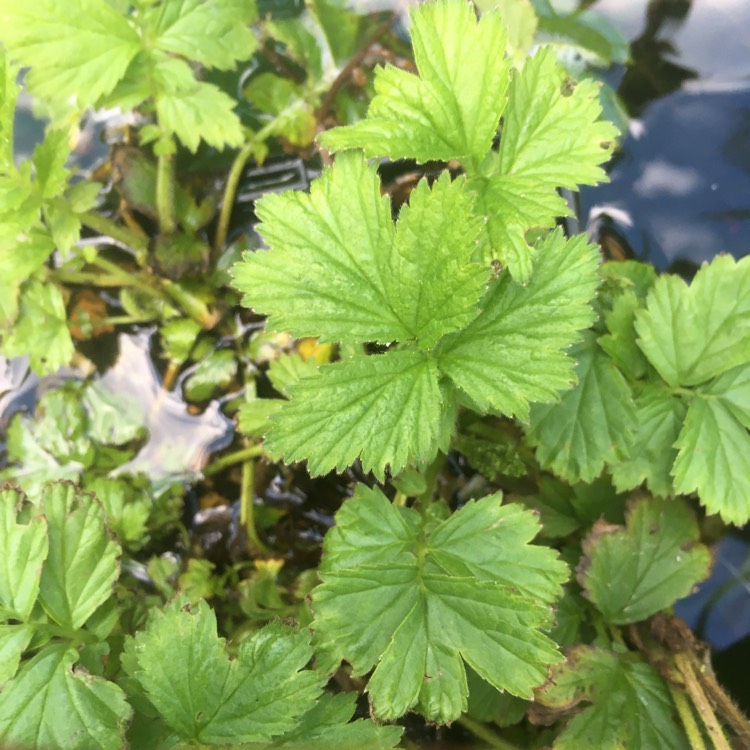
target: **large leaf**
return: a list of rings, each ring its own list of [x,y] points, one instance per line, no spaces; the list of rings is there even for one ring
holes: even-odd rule
[[[679,277],[666,275],[659,278],[648,295],[646,309],[637,313],[635,326],[639,337],[638,344],[649,360],[670,386],[688,386],[700,384],[739,365],[750,362],[750,256],[738,261],[727,255],[720,255],[699,270],[689,287]]]
[[[33,658],[24,665],[16,677],[4,686],[0,701],[0,738],[7,747],[28,747],[61,750],[72,748],[83,750],[119,750],[125,746],[125,726],[132,712],[121,689],[113,683],[72,668],[78,657],[77,649],[65,644],[47,645]]]
[[[565,663],[553,669],[550,680],[534,697],[545,708],[577,712],[553,743],[554,750],[580,750],[585,747],[600,750],[619,750],[624,747],[633,750],[687,750],[690,746],[681,728],[676,721],[676,713],[667,685],[655,669],[643,661],[591,646],[576,646],[569,652]],[[581,701],[591,704],[581,710]]]
[[[696,492],[708,513],[717,513],[727,522],[742,526],[750,519],[750,435],[747,430],[736,418],[728,405],[716,398],[695,397],[690,403],[683,427],[675,444],[678,454],[673,467],[674,485],[678,492],[687,494]]]
[[[673,604],[676,600],[688,595],[696,584],[710,573],[711,553],[705,546],[698,544],[699,530],[694,513],[683,501],[640,498],[631,504],[626,514],[626,527],[613,526],[601,520],[597,522],[583,543],[584,557],[578,571],[578,578],[588,597],[610,623],[623,624],[641,621]]]
[[[375,84],[376,95],[370,105],[367,118],[350,127],[330,130],[319,138],[326,148],[336,151],[349,148],[363,148],[368,156],[412,157],[420,161],[462,159],[477,166],[489,149],[505,105],[509,63],[504,58],[506,35],[499,16],[494,13],[485,14],[477,24],[473,6],[457,0],[419,5],[411,10],[412,25],[411,34],[419,77],[390,65],[377,70]]]
[[[293,729],[299,717],[311,708],[320,694],[323,680],[311,671],[302,671],[312,654],[307,638],[278,623],[271,624],[240,642],[235,659],[229,659],[223,639],[217,636],[216,615],[203,600],[193,607],[178,598],[163,610],[153,610],[146,626],[126,646],[125,665],[131,676],[137,680],[164,721],[184,740],[205,744],[222,744],[264,741]]]
[[[367,686],[375,714],[384,719],[397,718],[414,706],[431,721],[443,723],[456,719],[467,708],[465,662],[495,687],[523,697],[531,697],[531,688],[545,680],[547,666],[560,658],[554,645],[539,629],[549,625],[551,604],[559,595],[567,570],[553,551],[527,544],[539,529],[534,517],[516,505],[502,506],[499,494],[470,502],[443,522],[392,505],[379,490],[360,486],[352,499],[346,502],[336,516],[336,526],[328,533],[320,572],[323,583],[313,591],[314,631],[322,652],[332,654],[332,664],[343,658],[350,662],[356,676],[376,668]]]
[[[566,241],[561,231],[556,231],[535,249],[535,271],[527,286],[516,283],[506,271],[494,282],[482,303],[482,312],[463,330],[446,338],[440,349],[439,365],[481,410],[528,417],[529,401],[548,402],[558,398],[558,392],[570,387],[574,381],[573,360],[562,350],[576,341],[578,331],[588,326],[594,318],[588,302],[596,290],[598,253],[582,236]]]
[[[120,545],[110,537],[105,525],[104,509],[93,495],[80,492],[71,483],[59,483],[47,486],[42,496],[42,505],[48,525],[49,553],[42,574],[40,586],[40,602],[49,616],[64,627],[75,629],[82,627],[88,619],[111,594],[113,585],[119,573]]]
[[[141,47],[141,41],[135,29],[104,0],[72,0],[63,4],[50,0],[40,0],[30,3],[19,0],[0,0],[0,37],[14,59],[30,69],[25,82],[32,93],[64,105],[72,96],[80,107],[96,103],[103,95],[109,94],[124,75],[130,63]]]
[[[605,464],[610,462],[629,445],[635,424],[635,407],[628,384],[609,358],[599,347],[593,334],[588,332],[581,344],[571,349],[570,354],[577,362],[575,370],[578,382],[574,388],[563,394],[559,402],[549,405],[536,404],[531,409],[530,429],[527,433],[528,442],[537,447],[536,456],[541,465],[571,483],[590,482],[600,474]]]
[[[11,619],[27,621],[39,592],[39,583],[43,564],[48,552],[47,533],[47,525],[44,517],[36,514],[31,515],[22,493],[14,489],[0,489],[0,620]]]
[[[282,455],[289,461],[308,460],[308,469],[313,475],[326,473],[334,469],[342,471],[359,457],[364,468],[382,478],[387,465],[395,475],[408,463],[429,460],[437,451],[441,419],[447,408],[439,384],[439,372],[434,360],[418,351],[393,351],[380,355],[362,356],[322,367],[318,375],[304,379],[289,388],[290,401],[271,417],[266,447],[269,452]]]

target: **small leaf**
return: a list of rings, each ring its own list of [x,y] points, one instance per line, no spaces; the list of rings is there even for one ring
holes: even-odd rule
[[[549,405],[536,404],[532,407],[527,442],[537,447],[536,456],[541,465],[571,483],[592,481],[601,473],[606,463],[611,463],[630,442],[635,423],[635,407],[628,384],[606,354],[599,348],[593,335],[587,331],[583,342],[570,350],[570,356],[577,360],[575,371],[578,381],[574,388],[564,393],[559,402]]]
[[[203,601],[193,606],[178,598],[161,611],[152,610],[147,626],[126,643],[126,667],[139,683],[162,718],[182,739],[205,744],[222,744],[264,741],[293,729],[299,717],[311,708],[321,691],[321,678],[311,671],[302,671],[312,654],[306,638],[280,623],[271,624],[239,642],[236,658],[229,659],[223,640],[217,636],[216,618],[212,609]]]
[[[690,746],[681,727],[675,722],[676,713],[667,685],[655,669],[645,662],[598,648],[578,645],[569,652],[565,663],[553,668],[549,682],[535,694],[535,700],[544,707],[561,711],[573,710],[577,712],[557,737],[553,746],[554,750],[578,750],[589,747],[599,750],[616,750],[627,747],[631,750],[688,750]],[[591,704],[581,710],[581,701]]]
[[[48,549],[46,520],[43,516],[30,514],[24,511],[25,499],[22,493],[14,489],[2,489],[0,493],[0,620],[15,619],[23,622],[27,621],[38,595],[43,562],[47,557]]]
[[[675,444],[678,454],[673,467],[674,487],[677,492],[688,494],[696,492],[708,513],[718,513],[725,522],[741,526],[750,521],[750,436],[747,430],[736,418],[728,406],[718,399],[697,397],[689,405],[684,424]]]
[[[579,82],[568,96],[562,94],[562,71],[557,67],[555,51],[550,48],[543,48],[525,62],[522,71],[515,71],[510,89],[508,107],[500,144],[500,173],[524,178],[535,183],[575,190],[582,184],[592,185],[607,179],[601,166],[609,157],[617,132],[612,124],[598,119],[601,115],[597,84],[589,79]]]
[[[308,460],[308,469],[312,475],[324,474],[334,469],[342,471],[359,457],[365,471],[372,471],[382,479],[387,465],[395,475],[408,463],[426,461],[434,457],[438,449],[438,434],[443,413],[447,410],[439,384],[439,372],[434,361],[420,352],[396,350],[379,355],[363,356],[321,367],[318,375],[304,379],[289,388],[290,402],[283,405],[278,413],[272,416],[265,446],[270,453],[281,455],[288,461]]]
[[[103,508],[93,495],[80,492],[70,483],[50,484],[43,493],[42,505],[48,525],[49,553],[42,574],[40,588],[40,601],[47,614],[64,628],[81,628],[98,607],[111,595],[113,585],[119,573],[120,546],[107,533]]]
[[[649,489],[654,495],[667,497],[675,494],[671,472],[678,453],[674,445],[681,429],[687,410],[685,403],[673,395],[660,383],[649,383],[636,398],[636,430],[630,443],[628,452],[624,459],[611,467],[613,480],[619,491],[634,489],[645,481]]]
[[[34,625],[20,624],[0,624],[0,690],[4,683],[14,677],[18,669],[22,655],[34,636],[36,629]]]
[[[208,356],[200,361],[197,366],[191,373],[184,384],[185,397],[189,400],[196,401],[204,401],[210,398],[219,389],[229,385],[237,373],[237,361],[234,351],[227,349],[221,349],[213,352]]]
[[[6,333],[2,342],[2,351],[8,357],[29,355],[32,370],[39,375],[52,373],[70,362],[74,352],[74,348],[67,325],[65,306],[60,289],[56,285],[32,281],[22,290],[19,315],[11,331]]]
[[[588,303],[597,287],[596,269],[598,254],[583,235],[567,241],[560,231],[555,231],[535,251],[535,271],[528,285],[523,286],[514,281],[507,272],[502,272],[480,304],[482,311],[465,329],[447,337],[440,349],[439,366],[470,398],[480,410],[527,418],[529,411],[529,401],[548,402],[556,399],[559,391],[570,387],[574,380],[572,359],[561,350],[576,341],[578,331],[588,326],[593,321],[593,313]]]
[[[119,686],[103,679],[72,668],[78,657],[76,649],[61,643],[46,646],[21,668],[17,676],[5,685],[0,703],[0,740],[11,747],[58,748],[74,748],[82,750],[118,750],[125,746],[125,726],[133,712]]]
[[[335,151],[352,148],[363,148],[368,156],[388,156],[392,158],[415,158],[419,161],[462,159],[477,165],[489,150],[505,105],[509,66],[504,57],[506,34],[498,13],[485,14],[478,23],[472,5],[462,2],[420,4],[411,10],[411,34],[419,77],[390,65],[377,70],[375,82],[376,95],[371,102],[366,119],[346,128],[335,128],[321,135],[319,140],[325,148]],[[472,65],[464,64],[470,58]]]
[[[678,599],[688,595],[696,584],[709,575],[711,564],[711,553],[705,546],[698,544],[699,529],[693,512],[681,500],[663,500],[640,498],[631,504],[626,515],[625,528],[598,521],[583,543],[584,556],[578,570],[578,579],[590,599],[609,622],[619,624],[639,622],[671,605]]]
[[[659,278],[648,295],[646,308],[637,313],[635,325],[640,348],[665,381],[672,386],[690,386],[700,384],[739,365],[750,362],[750,257],[737,261],[729,255],[720,255],[699,270],[689,287],[678,277],[666,275]]]
[[[397,718],[415,706],[428,720],[446,724],[467,710],[467,688],[464,661],[495,687],[522,697],[531,697],[531,688],[545,679],[547,666],[559,659],[554,645],[540,631],[550,620],[549,606],[559,594],[567,572],[552,550],[527,544],[539,528],[533,516],[516,505],[501,506],[499,494],[473,501],[437,525],[410,509],[394,507],[379,490],[361,486],[337,514],[335,527],[327,533],[320,572],[323,583],[313,591],[314,630],[320,649],[351,662],[354,675],[361,675],[376,667],[368,687],[375,714],[383,719]]]

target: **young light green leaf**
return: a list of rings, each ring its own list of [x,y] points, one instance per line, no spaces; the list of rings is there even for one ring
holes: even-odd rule
[[[621,371],[631,380],[641,379],[647,374],[648,368],[647,360],[638,345],[634,325],[636,313],[642,308],[642,301],[633,290],[626,290],[616,297],[610,310],[605,311],[604,319],[608,332],[598,338],[599,344]]]
[[[667,497],[675,493],[671,472],[678,452],[674,447],[688,408],[682,400],[674,396],[660,383],[651,383],[636,397],[636,429],[625,457],[611,467],[613,480],[619,491],[634,489],[645,481],[650,491],[657,496]]]
[[[501,174],[472,179],[469,184],[476,196],[476,210],[485,220],[484,230],[480,244],[480,257],[487,263],[496,258],[508,266],[514,279],[520,283],[526,283],[530,277],[532,265],[532,250],[525,238],[527,231],[536,228],[553,228],[557,217],[570,215],[570,210],[565,201],[555,190],[544,184],[522,177]]]
[[[256,212],[262,222],[258,229],[272,250],[245,254],[244,260],[233,268],[234,283],[244,295],[242,303],[269,314],[271,323],[277,330],[287,330],[299,337],[324,335],[328,341],[357,342],[374,340],[384,343],[409,338],[409,332],[391,307],[385,293],[383,260],[393,243],[395,232],[388,199],[380,196],[380,184],[374,167],[368,167],[362,156],[353,154],[340,156],[334,165],[312,184],[310,194],[288,192],[282,195],[269,194],[257,203]]]
[[[311,708],[322,691],[322,680],[313,671],[302,671],[313,654],[306,637],[279,623],[270,624],[239,643],[236,658],[230,660],[223,640],[217,636],[216,616],[203,600],[193,607],[179,598],[162,610],[153,610],[146,627],[127,643],[125,665],[131,676],[137,680],[164,721],[184,740],[206,744],[223,744],[264,741],[293,729],[299,717]]]
[[[102,477],[97,477],[84,485],[84,489],[95,494],[104,510],[108,528],[112,530],[123,545],[136,549],[141,547],[146,540],[146,526],[153,503],[145,489],[133,479]]]
[[[16,102],[20,87],[16,84],[17,70],[10,62],[5,49],[0,47],[0,175],[12,169],[14,165],[14,145],[13,128]]]
[[[439,384],[439,372],[434,360],[420,352],[396,350],[380,355],[358,357],[322,367],[318,376],[306,378],[289,388],[290,401],[271,417],[265,447],[271,454],[283,455],[287,461],[308,460],[308,471],[315,476],[335,469],[342,471],[359,457],[365,471],[372,471],[382,479],[387,465],[395,475],[408,463],[430,460],[438,450],[438,435],[443,414],[448,409]]]
[[[12,329],[4,334],[2,342],[2,352],[8,357],[29,355],[31,370],[40,375],[51,373],[68,364],[74,353],[74,348],[67,324],[67,316],[61,291],[57,286],[32,280],[22,290],[19,308],[19,316]]]
[[[384,719],[397,718],[415,706],[428,720],[443,723],[456,719],[467,707],[464,661],[495,687],[522,697],[531,697],[531,688],[545,679],[547,666],[560,658],[553,644],[539,631],[550,621],[550,604],[558,597],[568,573],[553,551],[527,544],[539,528],[533,516],[516,505],[502,506],[499,494],[471,502],[439,524],[421,517],[414,510],[394,507],[379,490],[360,486],[352,499],[346,502],[336,516],[336,525],[327,535],[320,573],[323,583],[313,591],[314,631],[321,650],[351,663],[355,676],[376,667],[367,687],[375,714]]]
[[[627,511],[625,528],[598,521],[583,542],[584,557],[578,567],[578,579],[588,597],[610,623],[619,624],[639,622],[671,605],[678,599],[688,595],[696,584],[709,575],[712,560],[709,548],[697,543],[700,535],[694,512],[681,500],[661,500],[642,497],[632,502]]]
[[[639,337],[638,344],[651,363],[670,386],[690,386],[700,384],[739,365],[750,362],[750,256],[736,262],[730,255],[720,255],[699,270],[689,287],[679,277],[667,275],[660,277],[648,295],[646,309],[637,312],[635,326]]]
[[[421,347],[429,350],[443,335],[467,325],[478,312],[477,304],[484,291],[489,269],[470,261],[480,227],[472,211],[472,201],[462,178],[452,182],[447,171],[430,188],[425,180],[421,180],[410,196],[409,204],[401,209],[394,243],[388,256],[384,276],[385,291],[395,313],[409,331],[409,338],[415,338]]]
[[[608,160],[617,131],[611,123],[599,120],[601,113],[597,83],[587,79],[578,83],[569,95],[564,95],[562,70],[557,66],[555,51],[549,47],[537,52],[534,57],[526,61],[522,70],[514,72],[500,146],[500,174],[526,178],[536,184],[575,189],[582,184],[592,185],[607,179],[600,165]]]
[[[750,435],[745,427],[738,421],[729,407],[716,398],[696,397],[689,405],[684,424],[675,444],[678,454],[673,467],[675,491],[686,494],[696,492],[708,513],[718,513],[725,522],[741,526],[750,521]]]
[[[125,746],[125,728],[132,712],[120,687],[104,679],[72,668],[78,657],[77,650],[66,643],[46,645],[41,651],[23,666],[16,677],[5,685],[0,702],[0,740],[9,747],[60,748],[76,748],[82,750],[118,750]]]
[[[8,488],[0,491],[0,620],[15,619],[24,622],[28,619],[39,592],[39,583],[43,564],[48,554],[47,523],[43,516],[30,514],[25,498],[20,491]]]
[[[629,385],[607,356],[599,347],[593,333],[587,331],[582,342],[571,349],[569,353],[577,362],[575,372],[578,382],[574,388],[562,394],[560,401],[550,405],[536,404],[532,406],[527,441],[537,448],[536,456],[541,465],[571,483],[590,482],[600,474],[606,463],[610,463],[629,446],[635,425],[635,408]]]
[[[558,391],[569,388],[573,381],[573,360],[562,351],[576,340],[578,331],[592,323],[593,313],[588,302],[596,290],[598,253],[582,235],[567,241],[559,230],[549,235],[534,252],[535,271],[528,285],[523,286],[514,281],[505,270],[491,287],[481,304],[482,311],[465,329],[447,337],[440,347],[438,364],[481,410],[527,418],[529,411],[529,401],[548,402],[558,397]]]
[[[0,0],[0,35],[10,55],[22,65],[30,68],[25,83],[31,92],[62,106],[68,106],[72,98],[79,108],[95,104],[103,96],[111,92],[124,75],[130,63],[141,47],[141,41],[136,31],[123,16],[110,7],[104,0],[73,0],[63,5],[52,0],[39,0],[33,3],[27,3],[20,0]]]
[[[256,9],[254,0],[170,0],[154,6],[144,13],[144,23],[156,37],[155,45],[160,49],[201,63],[207,67],[225,70],[232,69],[237,61],[248,59],[259,45],[248,25],[256,18]]]
[[[485,14],[477,24],[473,7],[459,0],[415,6],[411,11],[413,46],[419,77],[390,65],[377,70],[375,84],[376,95],[371,102],[366,119],[346,128],[335,128],[321,135],[319,139],[323,146],[333,151],[362,147],[368,156],[389,156],[393,158],[415,158],[419,161],[460,159],[476,167],[489,150],[505,105],[510,65],[504,58],[506,34],[498,13]],[[464,64],[470,58],[472,65]]]
[[[103,508],[93,495],[81,492],[69,483],[50,484],[43,492],[41,504],[48,524],[49,554],[42,572],[39,599],[46,613],[61,626],[74,629],[81,628],[98,607],[111,595],[113,585],[119,573],[120,545],[110,537],[106,528]]]
[[[616,750],[627,747],[631,750],[687,750],[690,746],[681,727],[676,723],[676,713],[667,685],[655,669],[645,662],[598,648],[578,645],[569,652],[565,663],[553,668],[549,682],[535,694],[535,700],[544,707],[562,712],[573,711],[577,712],[556,739],[554,745],[555,750],[578,750],[589,747],[599,750]],[[581,700],[592,704],[581,710]]]

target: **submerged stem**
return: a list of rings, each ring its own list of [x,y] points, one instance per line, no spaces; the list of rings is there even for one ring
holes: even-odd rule
[[[175,206],[175,166],[173,154],[160,154],[158,158],[156,182],[156,201],[159,224],[159,230],[161,234],[173,234],[176,229]]]
[[[240,521],[243,526],[252,545],[256,550],[263,554],[267,554],[269,551],[258,535],[255,523],[254,508],[254,459],[250,459],[243,462],[242,469],[240,504]]]
[[[263,454],[263,449],[261,445],[252,445],[221,457],[207,466],[203,472],[204,476],[213,476],[228,467],[247,460],[258,457]]]

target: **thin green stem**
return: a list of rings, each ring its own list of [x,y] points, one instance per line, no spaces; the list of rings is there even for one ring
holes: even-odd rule
[[[255,521],[254,508],[254,459],[243,461],[242,468],[241,490],[240,501],[240,521],[246,531],[248,538],[256,550],[263,554],[268,554],[269,550],[261,540],[257,532]]]
[[[82,224],[93,230],[111,238],[131,249],[135,252],[139,260],[145,257],[148,252],[148,238],[138,234],[93,211],[89,211],[79,215]]]
[[[204,476],[212,476],[220,472],[226,468],[250,459],[256,458],[263,454],[263,448],[259,445],[254,445],[223,456],[210,464],[203,471]]]
[[[108,325],[114,326],[119,325],[124,325],[150,322],[154,320],[154,316],[132,315],[122,315],[118,316],[114,316],[92,319],[88,322],[92,328],[101,328]],[[68,328],[78,327],[79,328],[86,323],[79,320],[72,320],[68,321]]]
[[[409,497],[404,493],[398,490],[394,498],[393,503],[396,507],[404,507]]]
[[[175,169],[174,154],[160,154],[158,158],[156,181],[156,201],[159,223],[159,230],[161,234],[173,234],[177,227],[175,215]]]
[[[689,700],[684,692],[675,686],[667,683],[673,700],[687,737],[692,750],[706,750],[706,746],[700,729],[697,723]]]
[[[256,147],[258,141],[254,138],[240,150],[235,158],[229,173],[225,187],[218,224],[214,241],[214,252],[218,255],[225,245],[232,211],[237,190],[243,169]]]
[[[489,746],[498,750],[520,750],[520,748],[514,744],[507,741],[499,736],[491,729],[487,726],[473,719],[466,714],[464,714],[456,721],[461,725]]]
[[[124,285],[134,287],[139,289],[146,293],[163,300],[164,296],[162,292],[151,283],[139,275],[134,274],[127,271],[115,263],[97,255],[92,261],[92,265],[96,265],[109,273],[111,277],[121,278]]]
[[[55,281],[64,284],[88,284],[99,287],[122,287],[131,286],[124,279],[110,275],[97,273],[59,270],[51,270],[47,275],[48,280]]]
[[[205,330],[211,329],[216,323],[218,319],[218,315],[210,310],[204,302],[181,285],[173,282],[167,279],[160,279],[160,286],[169,296],[174,301]]]

